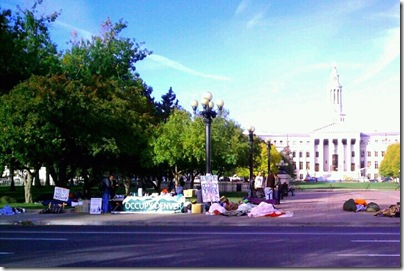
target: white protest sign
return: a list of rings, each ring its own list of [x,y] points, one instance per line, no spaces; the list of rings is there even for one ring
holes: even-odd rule
[[[201,184],[202,196],[203,202],[218,202],[220,199],[218,183],[218,176],[216,175],[208,175],[204,176],[201,176]]]
[[[102,198],[91,198],[90,205],[90,214],[101,214],[102,208]]]
[[[64,201],[68,201],[69,195],[69,189],[64,188],[60,187],[55,187],[54,190],[54,194],[53,198],[57,200]]]

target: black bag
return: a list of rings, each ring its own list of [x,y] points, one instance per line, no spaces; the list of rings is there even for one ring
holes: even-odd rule
[[[351,211],[355,212],[356,210],[356,206],[355,202],[352,198],[348,200],[343,204],[343,210],[347,211]]]

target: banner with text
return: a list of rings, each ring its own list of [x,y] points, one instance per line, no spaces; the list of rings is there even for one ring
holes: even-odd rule
[[[185,204],[185,196],[172,196],[166,195],[164,196],[149,196],[145,197],[129,196],[124,199],[122,203],[124,212],[160,212],[177,213],[181,212]]]

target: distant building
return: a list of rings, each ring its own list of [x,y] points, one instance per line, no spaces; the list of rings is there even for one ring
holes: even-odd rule
[[[361,132],[348,126],[345,121],[346,115],[343,111],[342,87],[339,81],[339,75],[335,66],[333,68],[328,89],[333,118],[330,124],[324,126],[307,133],[269,134],[257,135],[264,140],[270,139],[272,144],[280,151],[289,146],[290,150],[293,155],[292,159],[296,169],[295,173],[297,179],[303,180],[307,177],[314,177],[320,180],[340,180],[351,179],[365,181],[371,179],[380,179],[379,170],[380,164],[389,145],[400,141],[400,132]]]

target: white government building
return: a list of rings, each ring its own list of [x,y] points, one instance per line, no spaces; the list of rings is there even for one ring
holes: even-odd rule
[[[351,128],[345,123],[345,119],[346,115],[343,111],[342,98],[342,87],[339,81],[339,75],[336,67],[333,67],[328,88],[329,96],[334,118],[331,123],[307,133],[269,134],[257,135],[264,140],[270,140],[273,145],[281,152],[287,145],[293,155],[293,162],[295,166],[296,179],[302,180],[309,176],[317,178],[319,180],[345,180],[350,179],[362,181],[366,181],[372,179],[381,179],[378,168],[389,145],[400,141],[400,132],[361,132]]]

